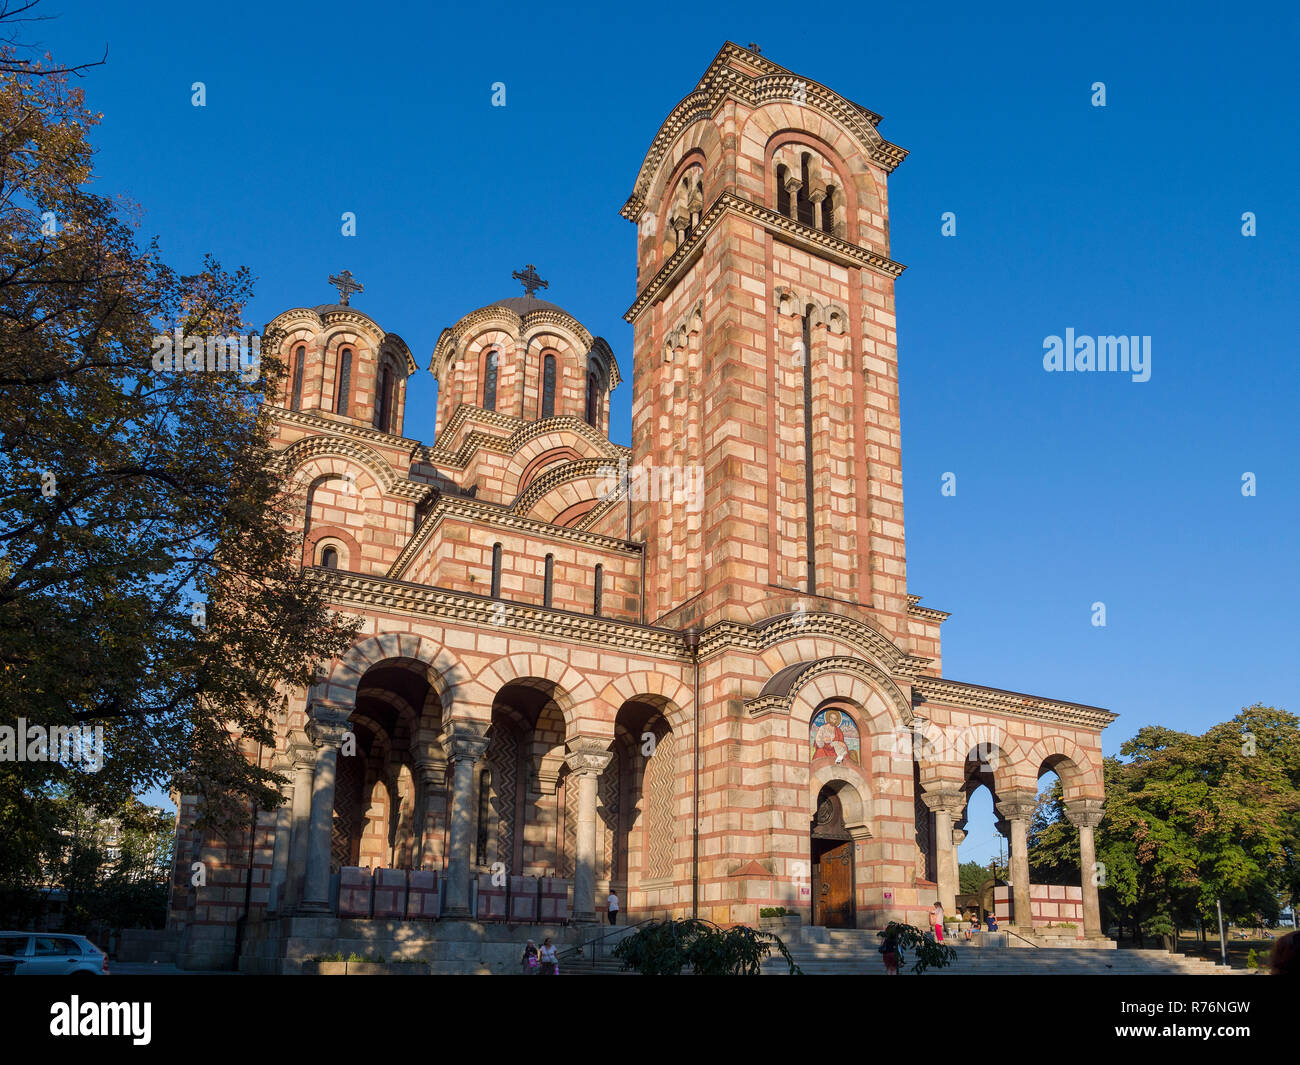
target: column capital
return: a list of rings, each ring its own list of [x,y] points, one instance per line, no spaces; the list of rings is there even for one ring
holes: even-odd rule
[[[565,756],[565,764],[573,776],[597,775],[601,774],[614,756],[609,750],[607,741],[591,737],[579,737],[569,742],[571,749]]]
[[[996,811],[1007,821],[1027,821],[1031,819],[1037,804],[1037,796],[1034,792],[1027,790],[1008,791],[996,804]]]
[[[967,834],[965,830],[958,828],[954,828],[952,833],[954,846],[959,846],[967,836]]]
[[[966,804],[966,797],[963,789],[941,782],[930,784],[923,784],[922,800],[929,810],[936,813],[942,812],[954,817],[960,816]]]
[[[1066,818],[1077,828],[1096,828],[1104,816],[1103,799],[1076,799],[1066,801]]]
[[[318,750],[339,747],[344,736],[350,730],[346,718],[341,719],[330,717],[313,717],[306,726],[306,732],[308,740]],[[311,757],[315,761],[315,751]]]
[[[440,739],[447,759],[455,763],[468,762],[472,764],[482,757],[489,744],[485,727],[473,723],[461,721],[453,721],[448,723]]]

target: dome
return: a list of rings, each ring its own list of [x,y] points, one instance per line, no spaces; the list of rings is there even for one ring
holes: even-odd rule
[[[532,296],[512,297],[496,301],[479,309],[480,311],[500,307],[511,311],[522,318],[532,312],[546,310],[558,312],[572,318],[573,316],[563,308],[553,303],[538,299]]]

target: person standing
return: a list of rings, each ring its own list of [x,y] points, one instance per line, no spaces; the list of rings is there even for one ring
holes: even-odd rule
[[[930,912],[930,916],[935,935],[936,941],[942,943],[944,940],[944,911],[940,901],[936,900]]]
[[[521,960],[521,964],[524,975],[537,975],[539,968],[539,962],[538,949],[534,941],[529,939],[526,944]]]
[[[616,925],[620,906],[620,901],[612,885],[608,894],[608,923],[612,926]]]
[[[884,931],[884,940],[880,948],[885,966],[887,975],[898,975],[900,956],[898,936],[892,924]]]
[[[558,958],[550,937],[546,937],[540,951],[541,975],[558,975]]]

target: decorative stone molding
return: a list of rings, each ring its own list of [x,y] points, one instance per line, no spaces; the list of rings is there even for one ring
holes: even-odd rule
[[[1101,708],[1038,698],[1030,695],[989,688],[940,678],[918,675],[912,681],[914,704],[932,703],[959,708],[989,711],[1002,714],[1063,723],[1091,730],[1101,730],[1119,716]]]
[[[1103,801],[1099,799],[1076,799],[1066,801],[1066,818],[1077,828],[1097,828],[1104,816]]]
[[[387,333],[371,318],[357,308],[349,305],[334,304],[313,308],[298,307],[284,311],[270,322],[264,331],[263,342],[272,351],[299,325],[304,325],[315,333],[333,326],[347,326],[355,328],[374,342],[377,354],[389,349],[405,361],[408,375],[416,372],[418,367],[405,342],[398,335]]]
[[[759,221],[771,232],[779,235],[788,243],[845,268],[866,268],[892,279],[897,278],[906,268],[885,255],[785,216],[772,209],[732,193],[722,193],[706,213],[690,237],[680,245],[646,284],[623,317],[631,324],[650,306],[659,300],[691,266],[702,251],[708,234],[729,213]]]
[[[471,764],[477,763],[488,747],[489,741],[481,727],[462,721],[453,721],[448,724],[441,738],[447,760],[451,763],[467,762]]]
[[[607,741],[596,738],[578,737],[570,742],[571,751],[565,755],[565,764],[573,776],[597,775],[601,774],[612,759],[613,755],[608,749]]]
[[[966,806],[966,795],[960,788],[953,788],[941,782],[933,785],[923,783],[923,791],[920,797],[922,801],[931,812],[944,812],[953,817],[959,817]]]
[[[1037,804],[1037,797],[1033,792],[1023,791],[1011,791],[1001,797],[995,805],[997,813],[1008,822],[1020,820],[1027,821],[1031,819]]]
[[[634,221],[642,217],[648,192],[666,157],[685,129],[696,122],[714,119],[732,98],[755,108],[771,101],[788,105],[798,91],[801,105],[828,116],[854,138],[871,161],[891,173],[906,156],[907,151],[885,140],[876,129],[880,116],[850,101],[822,85],[799,76],[765,58],[728,41],[713,60],[696,90],[687,96],[669,113],[652,141],[636,180],[633,192],[621,210],[623,217]],[[737,60],[747,69],[739,69],[731,64]]]

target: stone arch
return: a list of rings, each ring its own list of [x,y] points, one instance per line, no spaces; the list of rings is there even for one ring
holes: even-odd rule
[[[445,718],[458,699],[458,689],[468,681],[463,668],[441,643],[428,637],[405,633],[388,633],[359,638],[343,656],[336,660],[326,678],[311,687],[308,697],[309,707],[351,710],[355,706],[358,687],[366,672],[386,662],[405,662],[410,669],[418,665],[433,692],[437,694]]]
[[[295,486],[300,482],[306,471],[315,470],[340,475],[327,467],[328,459],[359,466],[373,481],[376,498],[380,492],[391,492],[398,483],[398,477],[389,462],[371,448],[353,441],[330,437],[306,437],[278,453],[276,460],[282,469],[291,475]]]
[[[874,819],[874,798],[864,773],[854,771],[852,767],[824,764],[810,774],[808,788],[809,810],[815,811],[821,791],[831,784],[839,784],[837,791],[840,797],[845,826],[853,833],[855,829],[870,835]]]
[[[686,707],[694,705],[691,689],[681,680],[659,672],[639,671],[621,675],[608,683],[600,693],[598,701],[616,711],[629,701],[643,702],[660,709],[673,732],[682,732],[689,727],[691,716]]]
[[[507,686],[513,684],[544,690],[557,706],[564,720],[567,734],[570,738],[591,730],[592,724],[597,727],[599,735],[612,734],[612,717],[606,729],[599,729],[599,723],[605,715],[592,713],[589,709],[596,699],[591,685],[584,675],[564,661],[545,653],[518,653],[501,656],[485,666],[473,680],[465,701],[470,705],[491,707],[497,693]]]
[[[1030,748],[1021,763],[1028,774],[1033,774],[1032,787],[1037,788],[1038,781],[1046,769],[1055,772],[1061,781],[1065,797],[1069,799],[1086,797],[1101,798],[1104,792],[1100,771],[1086,752],[1068,737],[1058,734],[1045,736]]]
[[[862,732],[871,734],[875,743],[911,725],[913,713],[910,701],[889,675],[875,663],[856,656],[836,655],[810,661],[793,682],[789,692],[789,705],[791,716],[809,722],[814,713],[829,701],[840,700],[858,707],[863,715],[858,726]]]

